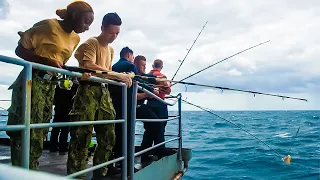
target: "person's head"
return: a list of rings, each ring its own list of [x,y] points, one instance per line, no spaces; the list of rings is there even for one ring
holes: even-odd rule
[[[154,70],[155,69],[161,70],[163,67],[163,61],[159,59],[157,59],[155,60],[154,61],[152,66]]]
[[[101,34],[105,42],[106,41],[108,43],[112,43],[117,37],[120,32],[120,27],[122,23],[122,21],[120,17],[119,17],[117,13],[108,13],[103,17],[101,29],[102,33]]]
[[[133,51],[128,47],[124,47],[121,51],[120,54],[120,58],[122,58],[126,59],[130,62],[133,63],[134,59]]]
[[[86,31],[89,30],[89,27],[92,23],[94,19],[94,13],[92,7],[87,3],[83,1],[77,1],[72,2],[68,5],[66,9],[60,9],[56,10],[56,14],[62,19],[68,23],[71,23],[72,30],[73,30],[77,33],[81,33]]]
[[[146,58],[144,56],[140,55],[136,56],[134,59],[134,63],[136,66],[138,70],[138,74],[145,74],[146,70]]]

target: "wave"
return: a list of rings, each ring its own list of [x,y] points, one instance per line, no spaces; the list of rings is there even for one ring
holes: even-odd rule
[[[214,127],[220,128],[224,127],[228,127],[231,125],[227,123],[222,123],[218,122],[214,124]]]
[[[293,137],[288,135],[291,133],[280,133],[278,134],[272,137],[288,138]]]

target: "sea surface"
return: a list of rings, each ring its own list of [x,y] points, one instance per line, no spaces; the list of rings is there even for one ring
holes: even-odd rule
[[[200,111],[188,111],[182,113],[183,147],[192,148],[192,158],[189,164],[189,168],[182,180],[207,180],[211,179],[246,180],[258,180],[262,179],[273,180],[320,180],[320,111],[217,111],[215,113],[235,123],[256,136],[270,146],[273,150],[257,140],[249,134],[229,123],[206,112]],[[178,131],[177,121],[170,121],[167,125],[166,130],[166,134],[175,135]],[[288,154],[291,155],[291,164],[289,165],[283,162],[282,158]],[[143,133],[143,128],[142,123],[137,123],[136,134]],[[0,116],[0,125],[6,124],[6,116]],[[142,136],[136,135],[136,144],[140,144]],[[172,142],[166,146],[173,147],[177,147],[177,142]],[[2,132],[0,132],[0,137],[7,136]],[[3,110],[0,114],[6,114]],[[176,112],[170,112],[172,115]],[[167,137],[168,140],[173,137]]]

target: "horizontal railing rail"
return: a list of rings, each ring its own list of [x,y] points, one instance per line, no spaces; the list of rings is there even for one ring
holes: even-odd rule
[[[156,95],[146,89],[141,87],[142,86],[138,86],[138,89],[146,93],[151,96],[155,99],[163,103],[164,104],[171,106],[174,106],[175,105],[177,101],[173,102],[169,103],[171,102],[167,102],[159,97],[159,96]]]

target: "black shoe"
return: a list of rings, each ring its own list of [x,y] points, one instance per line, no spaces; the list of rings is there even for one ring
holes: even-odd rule
[[[159,159],[160,159],[166,156],[170,156],[176,153],[177,151],[169,149],[163,149],[159,151],[156,153],[156,155],[158,158]]]
[[[59,151],[59,155],[64,155],[68,154],[68,151]]]
[[[142,156],[141,154],[141,163],[144,163],[153,161],[154,159],[152,155],[143,154]]]
[[[59,151],[58,147],[54,147],[56,148],[50,148],[50,152],[54,152],[52,153],[57,152]]]
[[[107,176],[111,176],[119,174],[122,172],[120,168],[118,168],[111,166],[112,167],[108,167]]]
[[[139,170],[140,169],[134,168],[134,173],[138,172]]]

